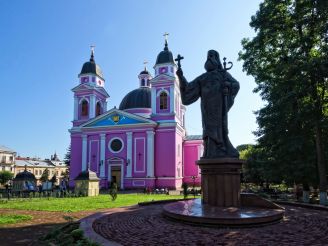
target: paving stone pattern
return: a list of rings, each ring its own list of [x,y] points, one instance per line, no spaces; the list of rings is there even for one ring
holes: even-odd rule
[[[295,246],[304,245],[328,245],[328,211],[322,211],[289,206],[285,206],[286,210],[285,216],[283,220],[275,224],[252,228],[213,228],[182,224],[175,221],[168,220],[162,216],[162,205],[151,205],[147,206],[134,208],[126,208],[117,212],[112,213],[95,220],[93,224],[93,229],[100,235],[109,240],[117,242],[123,245],[224,245],[281,245]]]

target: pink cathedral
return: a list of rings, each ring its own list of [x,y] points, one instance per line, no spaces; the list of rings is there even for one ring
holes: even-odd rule
[[[138,75],[139,87],[128,93],[122,100],[119,107],[107,110],[107,103],[109,96],[105,88],[105,80],[99,65],[95,63],[94,53],[92,49],[90,60],[83,65],[81,72],[78,76],[79,85],[72,89],[74,96],[74,113],[73,126],[69,131],[71,135],[71,144],[70,185],[74,187],[74,179],[83,171],[90,170],[96,173],[100,180],[100,187],[106,188],[111,181],[116,182],[121,189],[159,188],[180,189],[183,182],[200,184],[199,168],[195,163],[201,156],[203,148],[201,136],[187,136],[185,126],[185,117],[186,107],[182,105],[180,97],[179,82],[175,74],[177,67],[174,61],[172,52],[168,48],[167,40],[164,49],[158,54],[154,68],[154,78],[146,68]]]

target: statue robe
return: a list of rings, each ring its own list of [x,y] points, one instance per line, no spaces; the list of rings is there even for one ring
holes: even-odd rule
[[[235,157],[240,155],[231,144],[228,137],[227,117],[227,113],[234,103],[234,99],[239,90],[239,82],[232,77],[229,73],[223,70],[214,70],[203,74],[198,77],[189,84],[183,76],[180,80],[180,87],[182,103],[185,105],[191,104],[201,98],[201,110],[202,116],[203,136],[204,142],[209,138],[216,149],[209,151],[206,148],[212,148],[205,143],[205,149],[204,158],[213,158],[225,156]],[[226,96],[224,94],[224,87],[228,87],[228,92]]]

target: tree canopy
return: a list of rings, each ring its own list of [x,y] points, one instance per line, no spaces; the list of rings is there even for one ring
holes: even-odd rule
[[[14,174],[9,171],[1,171],[0,174],[0,184],[5,185],[9,180],[13,179]]]
[[[262,99],[266,101],[266,105],[256,113],[259,127],[255,134],[258,138],[259,146],[267,161],[267,167],[275,171],[277,176],[289,183],[295,182],[302,183],[320,184],[320,190],[325,192],[327,187],[326,172],[326,153],[324,147],[328,134],[328,123],[327,116],[328,96],[327,92],[328,80],[328,1],[322,0],[264,0],[256,14],[251,19],[250,25],[255,31],[255,37],[242,39],[243,50],[239,54],[239,59],[244,61],[243,68],[248,74],[253,76],[257,85],[253,92],[259,93]]]
[[[40,178],[41,181],[44,182],[48,181],[49,179],[50,172],[49,171],[47,167],[43,172]]]

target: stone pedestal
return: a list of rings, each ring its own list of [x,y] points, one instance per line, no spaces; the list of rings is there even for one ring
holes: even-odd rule
[[[244,161],[234,158],[223,158],[221,159],[202,159],[197,162],[201,170],[201,174],[202,182],[201,186],[202,190],[202,199],[185,200],[167,204],[163,208],[163,214],[169,218],[194,224],[207,226],[240,227],[257,225],[261,225],[268,223],[276,222],[283,218],[285,209],[273,203],[254,194],[240,194],[240,176],[242,165]]]
[[[242,165],[244,161],[234,158],[222,158],[220,159],[202,159],[197,162],[201,170],[202,181],[201,185],[202,189],[202,203],[205,204],[218,207],[240,207],[241,202],[240,199],[240,176]]]

